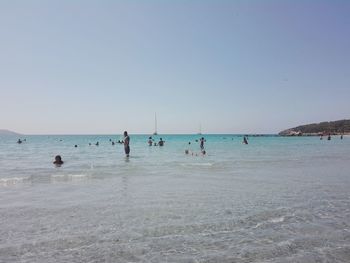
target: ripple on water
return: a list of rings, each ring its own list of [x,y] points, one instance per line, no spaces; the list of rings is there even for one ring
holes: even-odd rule
[[[12,177],[10,178],[0,178],[0,186],[6,187],[13,186],[18,184],[29,183],[30,181],[30,177]]]

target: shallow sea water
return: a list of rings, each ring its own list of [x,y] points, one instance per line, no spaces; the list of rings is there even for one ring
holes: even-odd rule
[[[119,140],[121,136],[25,136],[27,141],[20,145],[16,144],[17,137],[0,137],[0,262],[338,262],[350,262],[350,138],[333,137],[331,141],[321,141],[316,137],[287,138],[279,137],[249,137],[249,145],[242,145],[242,136],[230,135],[205,135],[207,156],[184,155],[185,148],[199,154],[198,135],[167,135],[161,136],[166,142],[164,147],[147,146],[147,136],[131,135],[131,158],[125,158],[122,145],[112,146],[108,139]],[[54,167],[52,162],[56,154],[61,154],[65,163],[61,168]],[[98,140],[101,146],[88,145]]]

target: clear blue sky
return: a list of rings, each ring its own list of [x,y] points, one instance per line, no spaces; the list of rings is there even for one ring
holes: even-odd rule
[[[152,133],[154,128],[154,113],[157,112],[159,133],[197,133],[201,122],[203,133],[274,133],[283,129],[306,123],[350,118],[350,1],[331,0],[327,1],[296,0],[284,1],[204,1],[90,1],[82,0],[62,1],[0,0],[0,127],[28,134],[73,134],[120,133],[126,129],[131,133]]]

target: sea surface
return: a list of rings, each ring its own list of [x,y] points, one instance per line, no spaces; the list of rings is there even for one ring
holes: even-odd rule
[[[110,139],[114,141],[123,139],[120,135],[88,136],[22,136],[26,141],[17,145],[17,137],[0,137],[0,262],[36,262],[40,263],[65,262],[257,262],[350,262],[350,136],[341,140],[335,135],[330,142],[316,137],[283,137],[271,136],[257,137],[249,136],[248,145],[242,144],[242,135],[204,135],[207,155],[201,156],[198,140],[201,135],[170,135],[154,136],[157,141],[161,136],[166,143],[163,147],[147,145],[148,135],[130,135],[131,157],[125,157],[122,144],[111,145]],[[52,162],[59,153],[65,162],[61,167],[55,167]],[[190,150],[190,155],[185,154],[186,149]],[[94,145],[98,140],[99,146]]]

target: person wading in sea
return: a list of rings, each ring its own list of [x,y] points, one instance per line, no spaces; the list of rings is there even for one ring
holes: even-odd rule
[[[124,148],[126,156],[127,157],[129,157],[130,149],[129,143],[130,141],[130,137],[128,135],[127,131],[124,131]]]
[[[200,148],[202,152],[204,149],[204,144],[205,140],[204,137],[201,137],[200,140]]]

